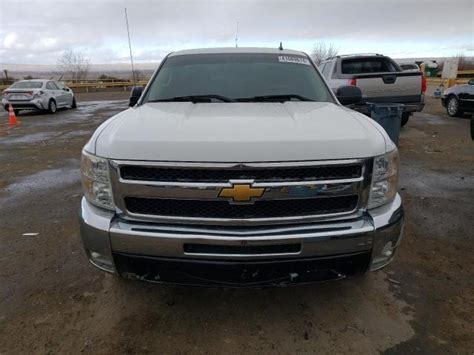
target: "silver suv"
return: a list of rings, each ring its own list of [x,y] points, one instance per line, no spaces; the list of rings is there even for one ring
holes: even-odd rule
[[[21,110],[46,110],[54,114],[58,108],[68,107],[73,108],[77,108],[76,100],[73,91],[59,82],[51,80],[41,80],[25,80],[16,82],[3,92],[2,105],[7,111],[11,103],[16,115]]]

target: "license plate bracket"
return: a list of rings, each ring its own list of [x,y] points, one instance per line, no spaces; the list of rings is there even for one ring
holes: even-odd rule
[[[27,96],[25,95],[11,95],[10,98],[10,100],[27,100]]]

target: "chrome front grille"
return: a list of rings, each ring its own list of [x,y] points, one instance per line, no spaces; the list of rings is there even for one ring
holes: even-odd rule
[[[349,195],[347,196],[341,196],[317,198],[295,199],[267,200],[259,200],[252,204],[231,204],[227,201],[223,200],[216,201],[198,200],[187,200],[169,199],[125,197],[125,203],[127,210],[133,213],[147,215],[164,215],[181,217],[212,218],[244,219],[249,218],[268,218],[302,216],[310,216],[316,214],[324,214],[348,212],[354,211],[358,202],[358,195]]]
[[[218,169],[192,168],[187,169],[172,167],[153,167],[129,165],[125,165],[120,168],[120,175],[122,179],[127,180],[153,181],[170,182],[216,182],[225,183],[231,180],[254,180],[259,182],[306,181],[313,181],[335,179],[348,179],[360,177],[362,173],[362,164],[353,164],[351,165],[330,165],[299,167],[283,167],[279,168],[271,167],[255,167],[251,168],[244,165],[238,165],[234,167]]]
[[[370,159],[287,163],[215,164],[182,163],[178,164],[154,162],[111,161],[111,176],[117,210],[121,218],[166,223],[249,225],[278,224],[315,221],[323,219],[352,218],[360,216],[365,209],[368,196],[368,185],[372,164]],[[263,195],[243,202],[226,199],[220,195],[222,189],[228,189],[241,183],[263,191]]]

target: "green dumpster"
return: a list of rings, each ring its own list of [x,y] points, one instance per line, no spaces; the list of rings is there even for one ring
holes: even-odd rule
[[[439,71],[439,69],[437,68],[431,68],[427,66],[425,68],[425,75],[428,77],[436,77]]]

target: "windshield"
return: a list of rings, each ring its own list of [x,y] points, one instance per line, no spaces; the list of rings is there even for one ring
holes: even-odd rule
[[[150,101],[166,101],[175,98],[186,99],[192,96],[205,96],[209,98],[208,102],[259,101],[276,97],[280,100],[283,96],[284,101],[293,100],[316,101],[334,101],[320,76],[306,56],[251,53],[220,53],[218,54],[201,54],[173,56],[167,58],[152,83],[144,98],[143,103]]]
[[[20,89],[37,89],[42,88],[43,83],[42,82],[34,81],[19,81],[21,82],[17,82],[12,85],[11,88]]]

